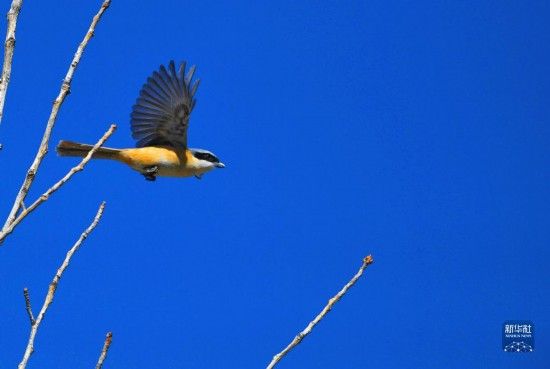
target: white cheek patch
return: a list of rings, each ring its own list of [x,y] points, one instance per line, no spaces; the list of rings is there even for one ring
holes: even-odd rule
[[[197,163],[197,167],[203,169],[205,169],[213,167],[213,164],[210,162],[203,160],[198,160]]]

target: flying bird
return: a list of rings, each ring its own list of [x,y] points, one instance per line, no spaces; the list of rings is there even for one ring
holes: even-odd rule
[[[132,136],[137,142],[135,148],[118,149],[114,148],[101,147],[93,154],[92,158],[115,160],[123,163],[142,174],[147,180],[154,181],[157,176],[178,177],[185,177],[194,176],[200,179],[203,174],[215,168],[225,168],[216,155],[207,150],[189,148],[187,144],[187,134],[190,115],[196,103],[195,96],[200,80],[194,78],[195,66],[191,66],[186,74],[186,63],[182,62],[176,72],[174,61],[170,61],[167,68],[161,65],[158,71],[153,72],[141,89],[130,116]],[[63,140],[57,145],[57,151],[60,156],[70,156],[85,157],[94,146]]]

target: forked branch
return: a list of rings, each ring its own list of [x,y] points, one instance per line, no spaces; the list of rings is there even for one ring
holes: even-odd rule
[[[92,222],[79,238],[69,251],[68,251],[64,261],[57,271],[51,283],[50,283],[47,295],[40,311],[33,325],[32,323],[28,342],[22,360],[18,366],[18,369],[25,369],[28,362],[34,350],[34,340],[41,323],[49,307],[53,301],[55,293],[62,275],[69,265],[71,259],[75,253],[80,247],[82,243],[95,228],[97,225],[103,213],[106,202],[102,202]]]
[[[14,203],[3,227],[3,232],[13,223],[29,191],[41,163],[48,151],[48,146],[51,134],[56,121],[59,110],[64,101],[66,96],[70,93],[70,88],[73,76],[79,63],[83,53],[89,41],[93,35],[97,24],[107,8],[109,7],[111,0],[105,0],[101,6],[98,12],[94,17],[88,30],[83,40],[78,47],[70,65],[66,75],[62,83],[60,91],[53,104],[51,112],[37,153],[33,162],[28,170],[22,185],[15,199]]]
[[[67,174],[63,177],[51,187],[29,206],[22,209],[21,213],[4,229],[0,233],[0,247],[4,240],[22,220],[44,202],[63,185],[76,173],[83,170],[85,166],[91,159],[93,155],[106,141],[114,132],[116,129],[116,125],[112,124],[106,132],[81,161],[78,165],[70,169]]]

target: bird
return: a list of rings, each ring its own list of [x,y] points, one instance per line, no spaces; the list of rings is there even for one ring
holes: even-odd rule
[[[195,95],[201,79],[193,79],[196,68],[193,64],[186,72],[186,62],[181,62],[177,71],[173,59],[166,68],[163,64],[148,77],[141,89],[130,114],[130,123],[132,136],[136,141],[136,147],[120,149],[116,148],[101,147],[93,154],[92,158],[113,160],[121,162],[142,174],[149,181],[155,181],[158,176],[169,177],[194,177],[201,179],[203,174],[217,168],[226,167],[213,152],[207,150],[195,148],[189,148],[187,144],[187,134],[190,116],[196,104]],[[59,156],[80,157],[85,157],[94,146],[71,141],[61,140],[55,149]]]

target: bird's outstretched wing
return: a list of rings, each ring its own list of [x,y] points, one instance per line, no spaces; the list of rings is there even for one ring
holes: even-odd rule
[[[190,67],[185,75],[186,63],[182,62],[177,72],[173,61],[169,62],[168,69],[162,66],[149,77],[143,86],[131,113],[131,123],[132,137],[137,140],[136,147],[160,145],[169,146],[184,150],[187,146],[187,131],[190,115],[196,102],[194,96],[199,84],[200,80],[193,81],[193,75],[195,71],[195,66]]]

